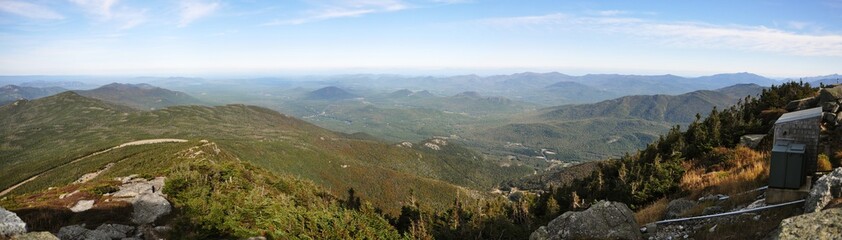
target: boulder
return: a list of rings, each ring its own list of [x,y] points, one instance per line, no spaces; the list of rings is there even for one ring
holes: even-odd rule
[[[834,171],[818,179],[811,190],[806,200],[804,210],[805,213],[811,213],[823,209],[832,199],[842,197],[842,168],[836,168]]]
[[[0,206],[0,239],[22,234],[26,232],[26,225],[14,212],[8,211]]]
[[[131,229],[129,232],[134,230],[134,227],[116,224],[105,224],[94,230],[87,229],[84,224],[79,225],[74,225],[62,227],[59,231],[57,235],[58,238],[64,240],[101,240],[122,239],[128,237],[122,232]]]
[[[617,202],[600,201],[584,211],[578,212],[568,211],[552,221],[548,225],[542,229],[536,230],[530,237],[530,239],[549,239],[553,240],[558,239],[642,239],[638,224],[634,218],[634,214],[625,204]]]
[[[75,205],[70,208],[71,211],[74,212],[81,212],[86,211],[90,209],[94,206],[95,200],[79,200]]]
[[[791,239],[839,239],[842,234],[842,208],[835,208],[828,210],[805,214],[785,219],[780,223],[780,231],[777,237],[782,240]]]
[[[817,103],[817,98],[813,97],[809,97],[811,98],[805,98],[797,100],[794,100],[788,103],[785,107],[786,110],[790,112],[795,111],[802,110],[810,108],[815,107]]]
[[[824,112],[822,113],[823,119],[823,121],[828,124],[833,126],[834,125],[836,124],[837,116],[835,113]]]
[[[96,231],[101,232],[109,237],[113,239],[122,239],[132,235],[136,228],[132,226],[123,225],[119,224],[104,224],[97,227]]]
[[[727,195],[721,194],[712,194],[705,196],[698,199],[699,202],[716,201],[720,201],[725,200],[731,198]]]
[[[547,231],[545,226],[542,226],[540,227],[530,235],[529,239],[532,240],[545,240],[550,238],[549,234]]]
[[[171,209],[171,204],[166,200],[165,196],[162,192],[165,182],[165,178],[159,177],[149,181],[142,178],[135,178],[134,175],[118,179],[125,183],[120,186],[120,190],[111,194],[111,197],[119,201],[130,202],[133,206],[132,221],[137,225],[153,223],[162,216],[170,213]]]
[[[702,213],[702,215],[709,215],[714,214],[721,213],[725,212],[725,209],[723,207],[719,206],[711,206],[706,208],[705,208]]]
[[[59,240],[59,238],[49,232],[31,232],[25,234],[15,236],[10,239],[14,240]]]
[[[57,237],[63,240],[68,240],[85,239],[85,236],[90,230],[84,227],[84,225],[70,225],[72,226],[67,226],[60,228],[59,233],[58,231]]]
[[[664,219],[669,219],[676,218],[683,215],[687,211],[699,205],[694,201],[685,199],[676,199],[669,202],[666,212],[664,214]]]
[[[836,87],[828,88],[823,88],[819,91],[819,95],[817,97],[819,103],[832,102],[837,101],[842,98],[842,86],[834,86]]]
[[[751,135],[747,135],[741,136],[740,140],[740,144],[744,146],[746,146],[750,148],[756,148],[766,135],[764,134],[749,134]]]
[[[170,213],[171,209],[171,205],[162,195],[154,193],[142,193],[133,204],[132,221],[137,224],[147,224],[152,223],[162,216]]]
[[[835,113],[838,112],[839,108],[839,104],[835,101],[830,101],[832,102],[826,102],[822,103],[822,111],[825,112]]]

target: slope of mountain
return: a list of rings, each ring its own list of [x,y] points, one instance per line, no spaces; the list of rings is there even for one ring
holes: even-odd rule
[[[737,84],[728,87],[722,88],[715,90],[716,91],[725,94],[734,99],[739,99],[744,98],[748,96],[757,97],[763,90],[769,87],[765,87],[755,84]]]
[[[598,89],[594,87],[588,86],[580,83],[569,81],[561,81],[548,86],[541,91],[536,92],[532,98],[535,99],[543,96],[548,99],[542,103],[549,105],[570,104],[592,103],[621,96],[620,94]],[[550,98],[551,95],[554,98]]]
[[[30,100],[48,96],[65,91],[65,89],[58,87],[37,88],[35,87],[24,87],[13,85],[7,85],[0,88],[0,105],[4,105],[8,103],[12,102],[16,100],[26,99]]]
[[[720,88],[724,86],[728,86],[742,84],[754,84],[767,87],[774,84],[778,84],[778,81],[757,75],[751,73],[744,72],[740,73],[718,74],[709,76],[705,76],[694,78],[692,79],[700,84],[708,85],[713,89]]]
[[[113,83],[91,90],[77,90],[76,92],[81,95],[131,107],[144,110],[165,108],[165,107],[181,105],[203,105],[201,101],[190,96],[182,92],[168,90],[147,84],[130,84]]]
[[[736,104],[736,100],[723,93],[712,91],[702,90],[674,96],[666,95],[641,95],[624,97],[592,104],[563,106],[547,109],[539,117],[545,120],[564,119],[577,120],[602,117],[619,119],[634,118],[652,121],[676,123],[688,123],[693,121],[700,109],[710,109],[714,107],[721,108]]]
[[[400,147],[376,141],[361,139],[329,131],[308,123],[264,108],[241,105],[231,105],[216,107],[192,106],[176,106],[154,111],[139,111],[81,96],[71,91],[32,101],[25,101],[0,107],[0,135],[8,137],[1,139],[0,166],[5,176],[0,181],[1,189],[48,170],[63,166],[92,153],[134,140],[156,138],[173,138],[188,139],[193,142],[205,139],[212,141],[238,158],[274,173],[290,174],[310,180],[341,196],[350,188],[356,189],[360,196],[388,212],[396,213],[410,191],[414,191],[417,197],[435,205],[446,205],[457,195],[479,197],[478,192],[464,188],[486,189],[507,178],[528,174],[529,169],[522,167],[502,167],[469,150],[453,144],[438,144],[438,149],[424,147],[439,141],[431,140],[415,144],[416,147]],[[49,186],[67,184],[66,180],[78,178],[82,173],[95,171],[103,165],[91,164],[73,171],[72,175],[61,178],[39,178],[32,187],[23,186],[17,193],[43,189]]]
[[[332,86],[328,86],[330,87],[326,87],[312,91],[305,95],[305,99],[310,100],[326,100],[331,101],[349,99],[359,97],[340,88]]]
[[[623,97],[591,104],[568,105],[546,108],[512,118],[506,124],[475,129],[466,135],[469,140],[475,141],[485,148],[504,145],[508,143],[519,143],[531,150],[509,148],[506,152],[535,156],[541,154],[537,150],[544,148],[558,150],[558,159],[567,160],[597,160],[618,156],[645,146],[674,125],[691,123],[698,112],[702,116],[706,116],[712,108],[724,109],[735,104],[747,95],[757,96],[764,88],[753,84],[744,84],[724,88],[714,91],[703,90],[677,95],[640,95]]]

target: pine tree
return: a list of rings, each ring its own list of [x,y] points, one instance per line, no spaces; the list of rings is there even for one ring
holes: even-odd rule
[[[547,199],[546,204],[546,210],[545,215],[548,216],[554,217],[559,215],[560,211],[560,206],[554,197],[552,195]]]

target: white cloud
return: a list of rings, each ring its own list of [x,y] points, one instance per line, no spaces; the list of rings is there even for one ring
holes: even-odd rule
[[[181,1],[180,8],[180,14],[181,18],[179,23],[179,27],[184,27],[195,21],[199,19],[207,16],[211,14],[217,10],[221,5],[217,2],[204,2],[196,0],[185,0]]]
[[[263,25],[295,25],[326,20],[331,19],[340,18],[357,17],[369,14],[385,12],[390,12],[404,10],[410,8],[408,4],[402,1],[394,0],[350,0],[340,1],[335,0],[331,1],[321,1],[319,8],[312,10],[306,12],[303,17],[292,19],[276,20]]]
[[[36,19],[57,20],[65,18],[62,15],[57,13],[49,8],[26,2],[19,1],[13,0],[2,0],[0,3],[0,11],[1,11],[21,16]]]
[[[112,8],[119,0],[69,0],[76,4],[85,9],[89,13],[97,15],[106,19],[110,19],[113,17],[112,12]]]
[[[146,9],[136,9],[123,6],[116,8],[120,0],[69,0],[73,3],[84,9],[85,11],[99,19],[100,21],[117,23],[119,29],[129,29],[144,23],[147,21],[146,13]]]
[[[589,17],[557,13],[545,15],[487,19],[481,21],[482,24],[508,28],[543,26],[561,30],[566,29],[572,29],[588,31],[598,31],[650,39],[672,46],[685,48],[728,49],[781,53],[802,56],[842,56],[842,35],[836,34],[819,34],[799,33],[763,26],[722,25],[694,22],[669,22],[655,21],[641,18],[605,16]]]

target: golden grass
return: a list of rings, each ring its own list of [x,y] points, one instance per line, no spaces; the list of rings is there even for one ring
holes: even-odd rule
[[[642,225],[660,220],[666,211],[669,201],[667,198],[662,198],[655,202],[654,202],[643,208],[642,208],[635,213],[635,219],[638,224]]]
[[[830,161],[829,157],[825,154],[819,154],[817,161],[817,170],[820,171],[831,171],[833,168]]]
[[[768,177],[769,167],[769,156],[741,146],[734,149],[717,149],[717,151],[727,151],[729,156],[725,165],[728,167],[721,170],[708,172],[703,168],[686,164],[685,168],[689,169],[682,178],[680,185],[683,190],[689,192],[692,199],[706,193],[718,193],[730,195],[753,189],[763,185]]]

